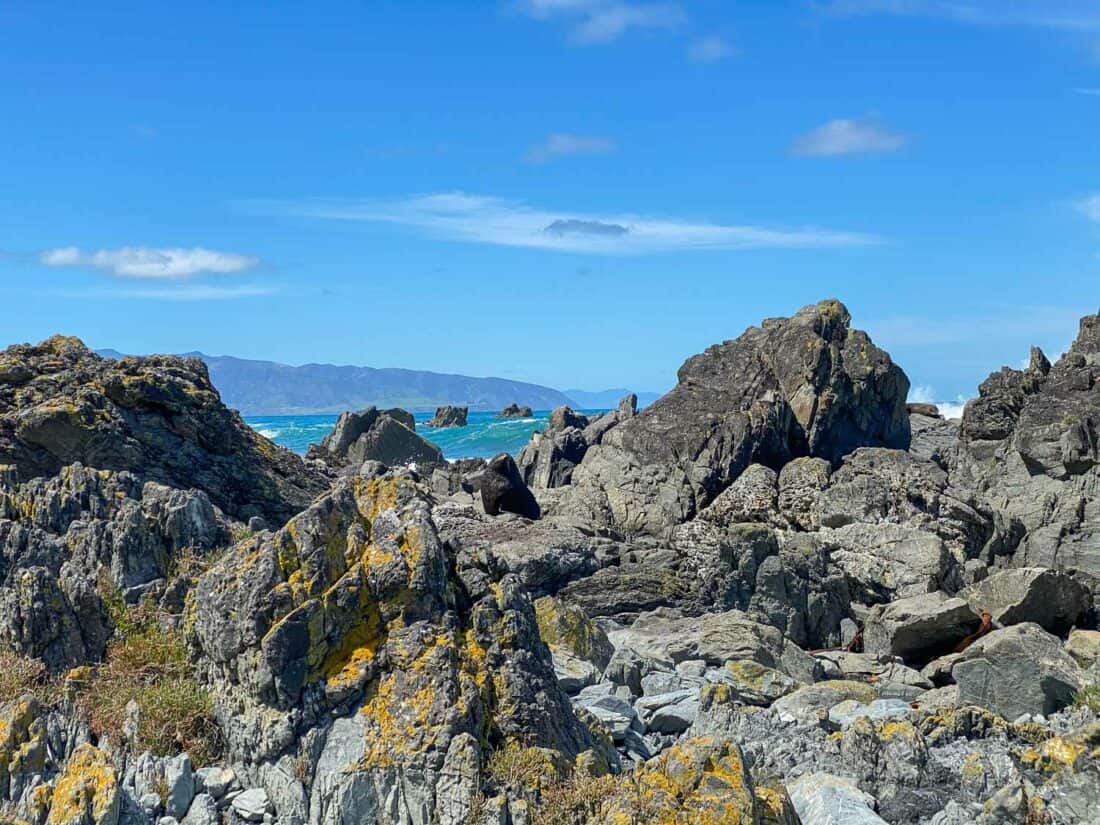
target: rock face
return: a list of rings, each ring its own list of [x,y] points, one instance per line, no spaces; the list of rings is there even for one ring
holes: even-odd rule
[[[530,406],[520,406],[515,403],[509,403],[497,416],[497,418],[528,418],[533,416],[533,412]]]
[[[303,760],[309,767],[309,794],[299,783],[293,791],[312,822],[464,822],[485,757],[482,749],[515,739],[554,750],[570,761],[595,744],[556,684],[549,651],[540,640],[532,605],[512,576],[493,586],[471,558],[455,555],[438,538],[427,496],[409,477],[392,475],[342,481],[279,532],[243,542],[199,581],[187,616],[188,633],[216,699],[232,756],[266,777],[282,759]],[[455,789],[453,779],[469,774],[469,779]]]
[[[380,411],[373,407],[359,412],[346,412],[341,415],[332,431],[326,435],[319,445],[311,445],[308,455],[312,459],[320,460],[336,468],[358,471],[365,461],[377,461],[389,466],[403,466],[414,463],[418,465],[439,465],[445,462],[442,450],[416,434],[415,423],[411,415],[401,410]]]
[[[909,382],[904,373],[860,331],[851,329],[849,311],[837,300],[806,307],[790,318],[765,320],[764,324],[688,360],[678,372],[679,383],[672,391],[608,434],[597,448],[589,451],[574,475],[571,504],[591,522],[604,522],[627,532],[655,532],[695,516],[754,461],[777,469],[797,456],[811,455],[834,462],[861,446],[909,447],[910,427],[905,405]]]
[[[1007,539],[1001,552],[1011,555],[1015,566],[1036,566],[1079,571],[1100,578],[1100,397],[1100,314],[1083,317],[1077,339],[1053,367],[1039,349],[1033,349],[1029,366],[1025,370],[1004,369],[991,375],[979,388],[979,397],[967,404],[960,433],[962,445],[955,476],[990,500],[1004,524]]]
[[[433,417],[426,425],[433,428],[454,427],[462,427],[467,426],[468,407],[450,406],[445,406],[437,408]]]
[[[99,469],[131,472],[140,478],[184,489],[199,488],[223,511],[243,520],[256,514],[278,525],[307,505],[326,485],[325,475],[251,430],[237,414],[224,406],[209,379],[205,365],[197,359],[162,356],[108,360],[94,354],[75,338],[54,337],[35,346],[17,345],[0,352],[0,464],[15,465],[22,479],[55,475],[63,466],[77,462]]]

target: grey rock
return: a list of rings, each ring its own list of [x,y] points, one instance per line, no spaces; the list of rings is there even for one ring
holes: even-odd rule
[[[213,767],[205,767],[195,771],[195,786],[197,794],[206,794],[217,800],[222,798],[237,782],[236,774],[231,768]]]
[[[187,813],[195,793],[195,785],[191,761],[186,753],[163,760],[163,772],[166,791],[165,808],[166,815],[180,819]]]
[[[467,426],[468,413],[469,408],[465,406],[445,406],[437,408],[432,418],[424,425],[433,428],[456,427],[462,427]]]
[[[864,629],[864,650],[873,655],[898,656],[909,662],[922,664],[950,650],[979,627],[980,618],[965,599],[951,597],[939,591],[919,596],[914,596],[876,607],[869,613]]]
[[[688,729],[694,721],[699,711],[698,688],[688,688],[665,693],[643,696],[634,703],[634,709],[643,723],[647,731],[669,734],[678,734]]]
[[[218,825],[220,818],[216,801],[214,797],[204,792],[196,795],[187,812],[180,822],[180,825]]]
[[[371,407],[362,411],[342,413],[333,429],[318,444],[310,447],[309,457],[326,463],[336,469],[359,472],[367,461],[376,461],[388,466],[423,465],[443,465],[445,461],[441,449],[415,433],[415,421],[411,427],[404,416],[396,416]]]
[[[842,730],[846,730],[858,719],[868,719],[872,721],[883,721],[907,716],[911,709],[910,703],[904,700],[887,698],[888,699],[877,699],[869,703],[863,703],[856,700],[846,700],[830,708],[828,714],[829,721]]]
[[[823,773],[817,773],[801,777],[787,784],[787,791],[802,822],[817,825],[887,825],[886,821],[874,813],[875,800],[871,795],[862,791],[848,779]]]
[[[233,798],[231,805],[234,812],[247,822],[262,822],[266,813],[271,813],[271,805],[266,791],[262,788],[252,788],[244,791]]]
[[[963,652],[952,668],[952,675],[959,688],[959,699],[962,704],[971,704],[986,708],[1007,719],[1013,720],[1025,714],[1039,714],[1047,716],[1071,704],[1081,684],[1079,670],[1073,658],[1063,650],[1059,639],[1035,624],[1020,624],[992,632],[978,640]]]
[[[1034,622],[1050,632],[1060,635],[1069,631],[1091,607],[1092,597],[1087,587],[1065,573],[1043,568],[1016,568],[997,572],[959,594],[968,600],[974,609],[988,611],[998,625],[1008,625],[1026,622]]]

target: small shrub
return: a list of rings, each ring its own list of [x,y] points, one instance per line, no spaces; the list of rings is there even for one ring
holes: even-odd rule
[[[1084,688],[1078,692],[1075,698],[1075,703],[1079,706],[1085,707],[1100,715],[1100,684],[1092,684]]]
[[[498,787],[512,789],[535,790],[558,780],[558,776],[548,755],[538,748],[524,746],[514,741],[510,741],[503,746],[494,751],[489,758],[487,769],[488,776]]]
[[[578,777],[551,785],[543,790],[538,807],[538,822],[544,825],[587,825],[591,822],[598,821],[605,815],[608,804],[623,793],[623,777],[605,776],[601,777]]]
[[[39,660],[6,651],[0,651],[0,702],[18,698],[28,693],[34,694],[41,704],[51,705],[57,698],[57,682],[51,679],[44,663]]]
[[[131,732],[135,751],[149,750],[158,755],[170,755],[185,750],[199,766],[215,761],[220,752],[219,730],[213,720],[211,698],[195,679],[181,634],[161,627],[155,609],[147,605],[125,609],[116,616],[117,605],[107,604],[119,636],[109,644],[104,662],[98,667],[78,700],[78,706],[96,735],[118,736],[130,726],[128,707],[132,701],[138,707],[137,729]]]

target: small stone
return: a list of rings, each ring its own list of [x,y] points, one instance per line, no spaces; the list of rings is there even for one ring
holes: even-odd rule
[[[232,808],[242,818],[250,822],[262,822],[265,814],[270,812],[270,803],[267,792],[262,788],[249,788],[232,799]]]

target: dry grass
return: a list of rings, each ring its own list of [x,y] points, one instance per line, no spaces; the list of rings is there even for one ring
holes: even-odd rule
[[[170,755],[186,750],[197,767],[217,760],[221,750],[220,734],[212,716],[212,700],[195,678],[181,634],[161,626],[160,617],[151,605],[128,608],[118,599],[105,600],[116,628],[116,638],[109,644],[104,662],[95,671],[77,700],[78,706],[94,732],[100,736],[118,737],[128,730],[133,739],[129,743],[135,751],[149,750],[158,755]],[[132,701],[138,708],[136,730],[131,731],[132,723],[128,707]]]
[[[46,667],[40,660],[5,651],[0,651],[0,702],[18,698],[29,693],[34,695],[42,705],[51,705],[57,700],[59,687],[57,681],[51,678]]]
[[[1075,704],[1088,708],[1094,712],[1100,715],[1100,684],[1092,684],[1084,688],[1078,692],[1075,698]]]

